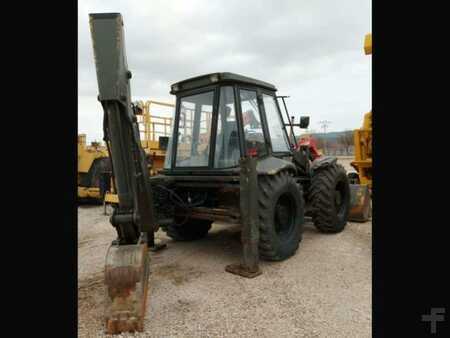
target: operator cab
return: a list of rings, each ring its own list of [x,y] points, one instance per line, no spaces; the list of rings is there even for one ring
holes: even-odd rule
[[[165,161],[164,174],[182,174],[193,171],[213,173],[218,171],[222,173],[227,171],[231,174],[239,169],[239,159],[244,154],[260,158],[274,157],[283,158],[291,155],[293,147],[289,140],[276,96],[276,88],[272,84],[232,73],[212,73],[178,82],[171,86],[171,94],[176,95],[176,106],[172,137],[170,138]]]

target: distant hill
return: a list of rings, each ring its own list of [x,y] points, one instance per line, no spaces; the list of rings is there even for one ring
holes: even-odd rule
[[[338,138],[346,133],[351,132],[353,132],[353,130],[348,130],[346,131],[331,132],[325,133],[313,133],[309,134],[308,132],[308,135],[310,135],[314,138],[320,138],[330,140],[337,140]],[[299,136],[301,136],[300,134]]]
[[[328,155],[354,155],[354,147],[353,130],[347,130],[345,131],[334,132],[324,133],[303,133],[311,136],[315,141],[317,148]]]

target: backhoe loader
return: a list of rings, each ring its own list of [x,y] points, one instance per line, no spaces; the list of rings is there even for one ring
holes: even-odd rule
[[[252,279],[261,274],[258,260],[282,261],[295,254],[302,239],[305,216],[309,216],[320,232],[337,233],[345,229],[349,213],[350,189],[347,174],[335,157],[321,156],[312,160],[309,145],[298,143],[294,135],[289,138],[288,127],[308,128],[309,117],[301,117],[297,124],[290,120],[286,105],[284,117],[279,105],[276,87],[269,83],[233,73],[221,72],[207,74],[174,83],[169,90],[177,99],[172,133],[169,139],[164,168],[159,175],[150,176],[146,156],[140,139],[135,106],[131,104],[130,80],[132,76],[127,64],[124,42],[123,20],[120,13],[90,14],[90,25],[99,92],[98,98],[104,110],[104,139],[111,153],[113,176],[119,202],[109,220],[118,234],[107,251],[105,271],[107,294],[105,318],[106,332],[143,331],[150,269],[149,248],[158,249],[153,234],[161,228],[174,241],[187,241],[199,239],[207,235],[214,220],[241,225],[242,258],[240,262],[226,266],[225,271]]]

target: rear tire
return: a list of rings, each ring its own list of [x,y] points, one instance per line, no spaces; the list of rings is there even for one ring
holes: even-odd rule
[[[275,175],[259,176],[259,217],[260,225],[259,254],[262,259],[272,261],[280,261],[286,259],[295,254],[297,250],[302,237],[304,218],[304,200],[301,186],[296,183],[294,179],[287,171]]]
[[[309,197],[313,211],[313,222],[317,229],[323,232],[333,233],[337,233],[343,230],[347,222],[350,204],[350,190],[348,178],[345,169],[340,164],[334,164],[320,169],[313,175]]]
[[[173,224],[161,227],[166,233],[169,237],[176,241],[191,241],[200,239],[206,236],[211,227],[213,222],[208,220],[189,219],[185,223],[180,225],[176,224]]]

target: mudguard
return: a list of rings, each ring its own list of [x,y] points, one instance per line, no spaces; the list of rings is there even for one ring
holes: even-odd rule
[[[316,158],[312,163],[311,168],[313,171],[318,169],[326,167],[336,163],[337,162],[337,158],[332,156],[323,156]]]
[[[296,171],[296,167],[292,162],[278,158],[274,157],[268,157],[263,159],[262,159],[257,162],[257,167],[256,167],[258,175],[275,175],[279,172],[283,170],[289,170]]]

